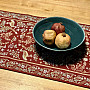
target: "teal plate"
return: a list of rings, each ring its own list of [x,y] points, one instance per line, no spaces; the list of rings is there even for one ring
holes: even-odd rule
[[[79,24],[72,20],[62,17],[48,17],[50,18],[46,18],[40,21],[34,26],[33,31],[33,36],[35,40],[38,44],[44,48],[55,51],[64,51],[71,50],[76,48],[82,44],[85,38],[85,34],[84,31]],[[42,35],[45,30],[50,30],[53,24],[56,23],[60,23],[58,22],[62,22],[65,27],[65,32],[70,35],[71,39],[71,43],[69,47],[65,49],[60,49],[55,46],[56,45],[49,46],[45,44],[44,44]]]

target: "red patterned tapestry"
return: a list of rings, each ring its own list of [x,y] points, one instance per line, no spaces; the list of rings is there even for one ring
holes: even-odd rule
[[[44,17],[40,17],[29,15],[22,14],[4,11],[0,11],[0,68],[6,69],[19,72],[28,74],[36,76],[50,79],[58,81],[65,82],[71,84],[80,86],[90,88],[90,25],[80,24],[83,29],[85,32],[85,40],[83,44],[77,48],[73,50],[65,52],[58,52],[50,51],[46,49],[39,46],[35,41],[33,37],[32,32],[34,25],[39,21],[43,19],[44,19]]]

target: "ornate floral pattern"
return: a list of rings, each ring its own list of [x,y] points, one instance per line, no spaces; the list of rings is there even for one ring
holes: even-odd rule
[[[81,26],[85,32],[85,42],[78,48],[72,51],[71,51],[64,53],[64,55],[61,53],[60,52],[58,56],[56,52],[52,52],[48,51],[36,44],[34,39],[32,35],[32,30],[35,24],[39,21],[45,17],[39,17],[28,15],[21,14],[8,12],[4,11],[0,11],[0,67],[6,69],[29,74],[37,76],[55,80],[60,81],[66,82],[72,84],[90,88],[90,25],[89,25],[80,24]],[[52,55],[56,57],[54,57],[52,59]],[[59,56],[61,55],[62,57]]]

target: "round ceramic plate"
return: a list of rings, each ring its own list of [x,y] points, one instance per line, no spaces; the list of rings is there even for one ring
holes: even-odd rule
[[[46,18],[40,21],[34,26],[33,31],[33,36],[35,40],[38,44],[44,48],[55,51],[64,51],[71,50],[75,48],[76,48],[82,44],[85,38],[85,34],[82,28],[81,28],[79,24],[72,20],[62,17],[48,17],[50,18]],[[71,39],[71,43],[69,47],[65,49],[60,49],[56,47],[56,45],[49,46],[45,44],[44,44],[42,35],[45,30],[50,30],[53,24],[55,23],[59,23],[62,22],[65,27],[65,32],[70,35]]]

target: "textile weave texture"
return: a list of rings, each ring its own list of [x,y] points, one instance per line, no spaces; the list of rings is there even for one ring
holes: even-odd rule
[[[73,50],[65,52],[58,52],[50,51],[39,46],[35,41],[33,37],[32,32],[34,25],[39,21],[45,18],[46,17],[40,17],[24,14],[15,13],[11,12],[4,11],[0,11],[0,68],[6,69],[14,71],[28,74],[36,76],[54,80],[64,82],[71,84],[80,86],[90,88],[90,25],[80,24],[80,25],[83,29],[85,33],[85,40],[82,45],[81,45],[77,48]]]

